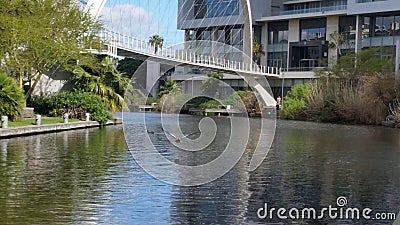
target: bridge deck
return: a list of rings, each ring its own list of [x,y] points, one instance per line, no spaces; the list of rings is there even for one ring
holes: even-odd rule
[[[281,70],[275,67],[267,67],[263,66],[259,67],[258,64],[233,61],[217,58],[207,55],[199,55],[194,53],[189,50],[168,48],[162,49],[155,54],[153,49],[148,43],[141,40],[138,40],[128,36],[109,31],[105,31],[104,33],[101,33],[101,37],[106,43],[107,50],[106,54],[114,56],[130,57],[144,60],[150,58],[154,61],[167,62],[173,65],[191,66],[209,69],[227,73],[232,73],[247,76],[260,76],[279,77]]]

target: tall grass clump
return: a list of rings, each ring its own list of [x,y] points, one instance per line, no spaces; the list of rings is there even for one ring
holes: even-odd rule
[[[306,113],[309,120],[325,122],[377,125],[381,123],[388,114],[389,105],[393,100],[395,94],[394,79],[389,76],[365,76],[352,80],[348,79],[326,78],[319,79],[312,87],[308,97],[308,108]]]
[[[283,117],[287,119],[308,120],[313,121],[333,123],[363,124],[370,125],[380,125],[386,118],[389,114],[391,105],[396,97],[396,83],[392,75],[375,74],[371,76],[363,76],[356,79],[331,78],[325,77],[318,79],[312,84],[294,86],[285,98],[283,110]],[[396,111],[397,107],[392,107],[392,111]]]

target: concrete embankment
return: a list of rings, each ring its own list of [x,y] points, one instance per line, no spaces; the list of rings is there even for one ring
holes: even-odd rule
[[[96,127],[100,127],[100,123],[93,121],[88,122],[80,122],[62,123],[56,124],[40,125],[36,125],[16,127],[4,128],[0,128],[0,138],[7,138],[21,136],[32,135],[46,133],[66,131],[70,130],[90,128]],[[119,119],[115,119],[107,122],[106,125],[115,125],[120,124],[123,122]]]

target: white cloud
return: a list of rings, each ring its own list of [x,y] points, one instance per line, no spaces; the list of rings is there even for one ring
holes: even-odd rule
[[[158,33],[159,29],[158,22],[154,18],[154,14],[141,7],[134,6],[134,5],[125,4],[123,5],[117,5],[113,7],[104,7],[100,15],[100,21],[104,24],[105,28],[109,29],[116,32],[124,34],[141,39],[145,39],[153,35]]]

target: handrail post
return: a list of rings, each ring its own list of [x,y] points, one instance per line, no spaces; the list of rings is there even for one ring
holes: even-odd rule
[[[64,123],[69,123],[69,115],[70,114],[66,113],[64,115]]]
[[[42,119],[41,115],[37,115],[36,118],[35,124],[37,125],[41,125],[42,123]]]
[[[1,120],[2,128],[8,128],[8,116],[1,116]]]

